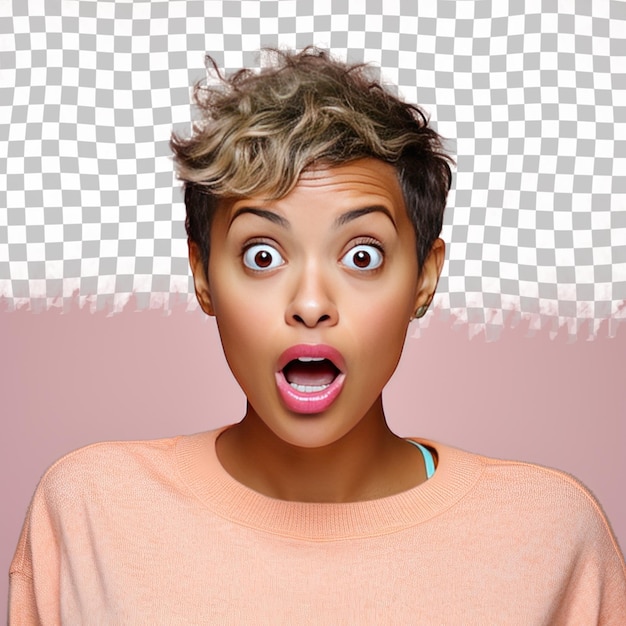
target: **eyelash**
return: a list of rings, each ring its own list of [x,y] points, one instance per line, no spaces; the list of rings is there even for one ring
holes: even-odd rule
[[[276,243],[270,239],[260,238],[255,238],[246,241],[242,246],[241,251],[242,256],[248,250],[252,247],[256,245],[269,245],[276,248]]]
[[[369,245],[376,248],[384,255],[385,250],[384,245],[378,240],[371,237],[364,237],[356,240],[350,244],[350,249],[363,245]]]

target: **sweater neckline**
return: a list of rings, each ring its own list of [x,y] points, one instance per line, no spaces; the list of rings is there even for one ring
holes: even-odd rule
[[[274,534],[310,540],[326,540],[387,534],[427,521],[457,503],[477,481],[484,466],[481,457],[428,440],[411,439],[436,450],[438,458],[437,470],[431,478],[412,489],[379,499],[344,503],[320,503],[289,501],[272,498],[250,489],[233,478],[223,467],[217,457],[215,443],[219,435],[228,427],[178,438],[175,454],[179,472],[188,489],[208,508],[218,515],[239,524]]]

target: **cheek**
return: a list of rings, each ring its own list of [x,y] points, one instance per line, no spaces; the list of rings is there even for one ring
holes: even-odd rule
[[[390,279],[369,285],[352,285],[353,298],[344,304],[352,309],[353,314],[360,316],[366,328],[374,333],[378,330],[388,335],[397,332],[403,335],[409,322],[414,306],[417,293],[417,272],[410,267],[400,267],[394,271],[394,276]]]
[[[237,309],[216,312],[216,318],[221,342],[225,358],[234,377],[247,396],[250,392],[250,374],[258,374],[258,366],[263,348],[262,342],[263,338],[259,333],[254,331],[259,327],[253,316],[252,319],[244,307]]]
[[[376,369],[383,377],[390,376],[394,371],[403,348],[409,323],[412,304],[404,298],[376,300],[361,308],[358,314],[358,322],[355,316],[347,331],[351,335],[361,354],[361,358],[370,363],[376,364]]]
[[[232,369],[248,364],[255,353],[263,351],[267,346],[271,328],[275,325],[278,312],[271,298],[256,297],[249,289],[239,289],[235,284],[226,282],[221,288],[216,289],[213,301],[216,320],[225,354]]]
[[[389,359],[399,355],[403,346],[408,326],[408,316],[402,311],[389,306],[385,307],[374,307],[367,319],[367,331],[364,340],[365,347],[369,344],[369,352],[373,358],[379,357]]]

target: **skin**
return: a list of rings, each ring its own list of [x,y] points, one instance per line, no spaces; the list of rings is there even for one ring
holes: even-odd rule
[[[224,468],[238,481],[270,497],[296,501],[345,502],[384,497],[414,487],[426,479],[420,451],[391,432],[385,420],[381,394],[399,361],[410,320],[418,307],[431,301],[443,265],[445,246],[438,238],[423,266],[418,269],[414,236],[394,167],[372,158],[332,168],[317,167],[304,173],[293,190],[282,199],[245,198],[224,204],[215,216],[211,233],[211,255],[206,273],[196,244],[188,245],[198,302],[206,313],[216,317],[223,347],[231,370],[248,398],[247,411],[242,421],[224,432],[217,441],[217,454]],[[278,359],[285,349],[298,344],[327,344],[339,350],[345,360],[345,381],[340,395],[325,412],[306,416],[288,410],[280,398],[275,379]],[[259,258],[268,268],[255,270]],[[382,245],[382,256],[372,244]]]

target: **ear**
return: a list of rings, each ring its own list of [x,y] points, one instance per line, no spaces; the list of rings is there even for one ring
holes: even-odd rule
[[[190,266],[193,276],[195,291],[198,301],[203,311],[208,315],[213,316],[215,315],[211,299],[208,279],[207,276],[207,268],[205,268],[200,250],[196,243],[188,239],[188,244],[189,260]]]
[[[428,255],[419,271],[418,285],[415,303],[415,310],[423,306],[429,306],[433,298],[443,266],[445,255],[445,242],[438,237],[433,244]]]

